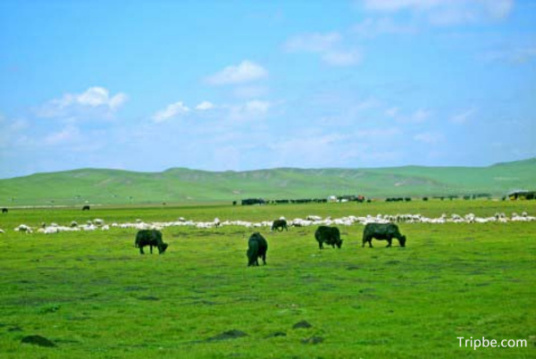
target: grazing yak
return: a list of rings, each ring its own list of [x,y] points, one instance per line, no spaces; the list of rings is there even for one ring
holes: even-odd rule
[[[278,220],[274,220],[272,225],[271,230],[272,231],[276,230],[281,231],[284,229],[288,231],[287,221],[284,219],[276,219]]]
[[[146,246],[150,246],[150,253],[152,254],[153,245],[158,248],[159,254],[163,254],[166,250],[169,244],[164,243],[162,239],[162,235],[160,231],[152,229],[150,230],[141,230],[137,233],[135,241],[135,247],[140,248],[140,254],[144,254],[143,247]]]
[[[343,241],[340,238],[340,233],[338,227],[319,226],[315,233],[315,239],[317,240],[320,249],[323,249],[323,243],[331,245],[334,249],[336,245],[340,249]]]
[[[90,210],[90,206],[88,205],[84,205],[82,209],[83,211]]]
[[[381,240],[387,240],[388,244],[386,247],[391,247],[392,241],[393,238],[397,238],[401,247],[405,247],[406,237],[401,234],[397,225],[390,223],[369,223],[365,226],[363,234],[362,246],[363,248],[368,241],[369,247],[373,247],[372,246],[371,242],[373,238]]]
[[[8,213],[8,208],[2,208],[2,213]]]
[[[258,258],[262,258],[264,266],[266,263],[266,254],[268,247],[267,240],[258,232],[254,232],[250,237],[248,243],[247,258],[248,256],[248,266],[259,266]]]

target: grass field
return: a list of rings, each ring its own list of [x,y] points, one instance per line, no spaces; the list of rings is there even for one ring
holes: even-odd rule
[[[113,228],[109,231],[65,232],[51,235],[17,233],[12,229],[22,223],[37,227],[42,222],[64,224],[98,218],[111,222],[174,220],[179,217],[196,220],[229,219],[260,220],[303,217],[311,214],[336,217],[350,215],[416,213],[432,217],[446,213],[491,215],[496,212],[536,214],[536,201],[459,201],[354,204],[356,203],[237,207],[223,205],[156,208],[104,208],[83,212],[78,209],[14,209],[0,217],[0,226],[6,233],[0,235],[0,358],[404,358],[536,358],[536,277],[536,222],[469,224],[400,224],[400,230],[408,237],[407,248],[385,248],[385,242],[374,241],[375,248],[361,248],[362,226],[340,227],[344,243],[340,250],[329,248],[320,251],[313,237],[314,227],[291,228],[288,232],[274,233],[261,229],[269,244],[266,267],[246,268],[247,239],[253,230],[235,226],[207,229],[172,227],[163,230],[164,240],[170,244],[167,253],[141,256],[133,244],[136,230]],[[458,337],[481,339],[525,339],[528,348],[480,348],[460,347]],[[28,335],[39,335],[53,341],[55,348],[20,343]],[[301,321],[309,323],[308,328],[292,328]]]

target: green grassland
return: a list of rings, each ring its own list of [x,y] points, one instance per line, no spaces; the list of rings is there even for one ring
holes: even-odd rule
[[[288,232],[271,233],[266,227],[259,230],[269,241],[267,266],[246,268],[247,239],[254,229],[232,226],[209,229],[170,227],[163,230],[164,239],[170,246],[165,254],[141,255],[133,245],[136,230],[113,228],[109,231],[65,232],[52,235],[17,233],[12,228],[22,223],[37,227],[41,222],[65,224],[99,218],[108,222],[173,220],[179,217],[196,220],[229,219],[258,220],[303,217],[311,214],[338,217],[350,215],[416,213],[431,217],[446,213],[489,215],[498,212],[536,214],[536,201],[434,201],[401,203],[338,203],[276,206],[190,206],[100,208],[84,212],[78,209],[14,209],[0,217],[0,226],[6,233],[0,235],[0,358],[405,358],[535,358],[536,310],[534,303],[536,291],[536,222],[472,224],[400,224],[401,231],[408,237],[407,248],[385,248],[385,242],[374,241],[375,248],[361,248],[362,225],[342,227],[343,248],[319,250],[313,236],[314,227],[291,228]],[[457,337],[497,339],[527,339],[528,348],[460,348]],[[27,335],[40,335],[52,341],[57,347],[48,348],[20,342]],[[218,335],[233,330],[244,332],[247,336],[217,340]],[[292,328],[299,321],[310,322],[310,328]]]
[[[111,204],[190,203],[239,200],[245,198],[287,199],[310,198],[326,198],[330,195],[360,194],[370,197],[469,195],[483,193],[501,197],[511,190],[522,189],[534,190],[536,179],[536,158],[527,160],[500,164],[487,167],[427,167],[415,166],[369,169],[302,169],[290,168],[237,172],[232,171],[214,172],[177,168],[158,173],[148,173],[101,169],[84,169],[61,172],[36,174],[29,176],[0,180],[0,205],[9,207],[31,205],[54,205]]]

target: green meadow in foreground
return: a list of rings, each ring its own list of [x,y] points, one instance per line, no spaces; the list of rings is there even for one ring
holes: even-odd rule
[[[97,218],[112,222],[171,220],[181,217],[198,220],[226,219],[269,220],[283,215],[288,219],[310,215],[339,217],[349,215],[415,213],[430,216],[473,213],[479,216],[488,216],[498,211],[536,214],[536,201],[504,202],[482,201],[432,201],[404,203],[299,205],[242,207],[221,206],[161,208],[106,208],[85,212],[67,209],[31,210],[13,210],[0,217],[0,226],[6,233],[0,235],[0,358],[438,358],[500,357],[531,358],[536,357],[536,278],[536,222],[469,224],[399,224],[400,231],[408,237],[407,247],[385,248],[385,241],[373,241],[374,248],[361,248],[362,225],[340,227],[344,242],[342,248],[319,250],[313,235],[315,227],[292,228],[288,231],[273,233],[267,228],[258,229],[269,242],[266,266],[246,267],[247,239],[254,229],[232,226],[209,229],[170,226],[162,231],[169,248],[165,255],[141,255],[133,245],[136,230],[113,228],[109,231],[67,232],[50,235],[17,233],[12,229],[22,223],[37,227],[42,222],[63,224]],[[461,345],[459,339],[524,339],[528,347],[512,348],[474,348]],[[56,345],[48,348],[20,342],[29,335],[40,335]]]

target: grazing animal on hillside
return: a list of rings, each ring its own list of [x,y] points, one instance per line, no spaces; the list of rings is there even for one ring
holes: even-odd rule
[[[251,198],[249,199],[243,199],[241,202],[242,205],[257,205],[255,204],[262,205],[263,205],[267,202],[263,199],[259,198]]]
[[[2,213],[8,213],[8,208],[2,208]]]
[[[368,241],[369,247],[373,247],[372,246],[371,242],[373,238],[381,240],[387,240],[388,244],[386,247],[391,247],[392,241],[393,238],[397,238],[401,247],[405,247],[406,237],[401,234],[397,225],[392,223],[369,223],[365,226],[363,234],[362,246],[363,248]]]
[[[158,247],[159,254],[163,254],[166,250],[169,244],[164,243],[162,239],[162,233],[157,230],[151,229],[149,230],[141,230],[137,233],[135,241],[135,247],[140,248],[140,254],[144,254],[143,249],[144,246],[150,246],[150,252],[152,255],[152,250],[153,246]]]
[[[248,266],[259,266],[258,258],[262,258],[264,266],[266,263],[266,254],[268,247],[267,240],[258,232],[254,232],[250,237],[248,241],[248,248],[247,252],[248,262]]]
[[[281,231],[284,229],[288,231],[287,221],[284,219],[276,219],[278,220],[274,220],[271,229],[272,231],[276,230]]]
[[[88,205],[84,205],[82,209],[83,211],[90,210],[90,206]]]
[[[319,249],[323,249],[323,243],[330,245],[334,248],[336,247],[341,248],[343,242],[340,238],[340,232],[337,227],[319,226],[315,232],[315,238],[319,245]]]

